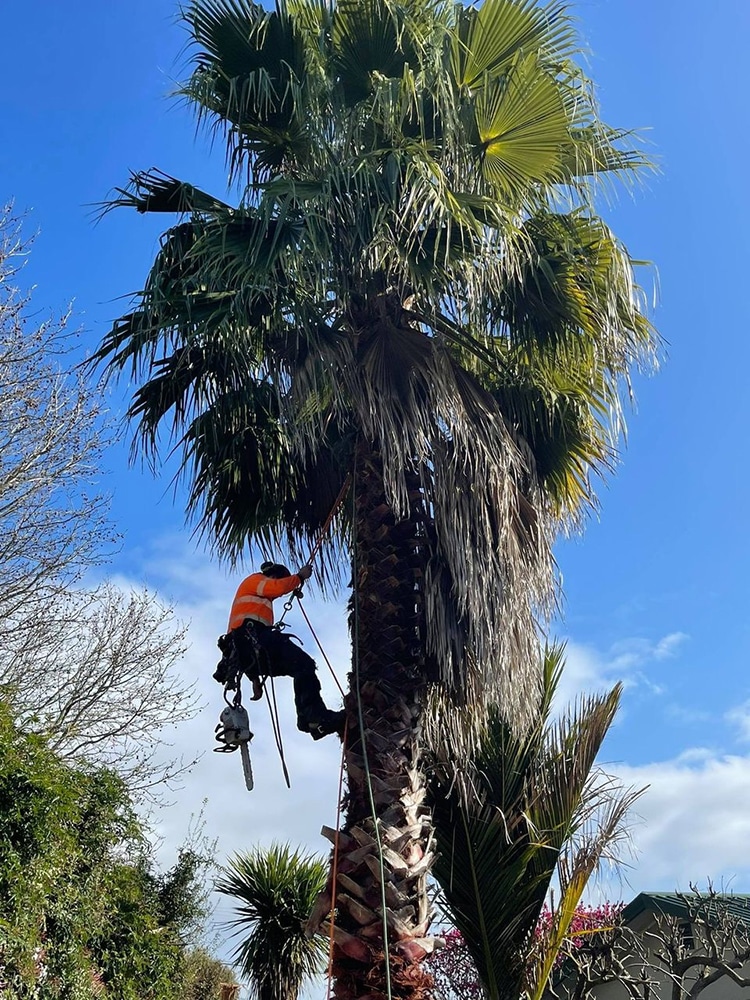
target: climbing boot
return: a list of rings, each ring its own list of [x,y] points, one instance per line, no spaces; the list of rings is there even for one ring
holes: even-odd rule
[[[345,720],[345,712],[325,709],[323,711],[305,719],[298,718],[297,724],[299,729],[310,734],[314,740],[318,740],[328,735],[335,734],[343,736]]]

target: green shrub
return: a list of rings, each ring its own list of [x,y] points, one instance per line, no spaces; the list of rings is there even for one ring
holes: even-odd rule
[[[136,816],[126,786],[114,773],[62,763],[40,737],[18,732],[7,706],[0,704],[0,1000],[143,1000],[175,1000],[182,996],[185,976],[192,973],[185,949],[206,912],[203,876],[208,862],[195,849],[183,849],[171,871],[158,874],[142,822]]]

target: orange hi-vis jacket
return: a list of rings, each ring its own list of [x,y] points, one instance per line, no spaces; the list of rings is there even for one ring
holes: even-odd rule
[[[254,573],[243,580],[238,589],[233,602],[229,618],[228,631],[241,626],[246,618],[251,618],[265,625],[274,625],[273,605],[273,599],[290,593],[302,585],[300,577],[296,574],[278,579],[270,578],[261,573]]]

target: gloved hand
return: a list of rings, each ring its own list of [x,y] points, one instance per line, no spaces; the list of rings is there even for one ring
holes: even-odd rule
[[[301,581],[305,581],[311,577],[313,571],[311,564],[307,564],[298,569],[297,574]]]

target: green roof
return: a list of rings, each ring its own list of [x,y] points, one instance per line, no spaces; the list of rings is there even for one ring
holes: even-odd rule
[[[718,905],[731,916],[750,925],[750,894],[718,894],[710,900],[689,892],[681,896],[676,893],[652,892],[645,892],[640,894],[625,907],[622,913],[622,918],[627,924],[644,912],[663,913],[688,919],[689,911],[685,901],[702,900],[706,905],[706,910],[709,914]]]

